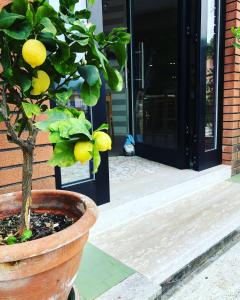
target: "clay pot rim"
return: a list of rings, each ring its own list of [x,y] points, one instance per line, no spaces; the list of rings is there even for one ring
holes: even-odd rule
[[[17,261],[45,254],[51,252],[68,244],[88,233],[89,229],[93,226],[96,221],[98,214],[98,210],[96,204],[88,197],[84,195],[77,193],[68,191],[60,190],[33,190],[32,193],[35,194],[42,193],[53,194],[57,197],[59,195],[64,195],[74,197],[78,202],[78,200],[85,204],[86,210],[82,217],[74,223],[68,227],[58,232],[48,236],[35,240],[17,244],[12,245],[0,246],[0,263]],[[5,197],[14,195],[21,194],[21,192],[15,192],[13,193],[4,194]]]

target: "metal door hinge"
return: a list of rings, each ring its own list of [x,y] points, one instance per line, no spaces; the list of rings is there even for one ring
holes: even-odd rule
[[[196,143],[197,143],[198,139],[197,134],[194,134],[193,137],[193,142]]]
[[[194,36],[194,42],[197,43],[198,43],[199,40],[198,33],[195,33]]]

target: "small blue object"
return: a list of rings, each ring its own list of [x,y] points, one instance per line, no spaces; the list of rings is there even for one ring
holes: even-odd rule
[[[127,135],[126,138],[125,143],[123,148],[124,150],[124,154],[127,156],[134,156],[135,154],[135,149],[134,144],[135,146],[135,141],[132,135]]]
[[[124,146],[125,145],[131,145],[129,144],[135,145],[135,141],[132,135],[127,135],[126,138]]]

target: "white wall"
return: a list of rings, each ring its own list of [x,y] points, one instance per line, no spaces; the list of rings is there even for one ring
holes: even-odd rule
[[[95,24],[97,25],[96,33],[104,31],[103,30],[103,22],[102,5],[102,0],[95,0],[95,4],[94,5],[89,7],[89,9],[91,12],[92,13],[90,21]]]
[[[80,10],[81,9],[87,8],[86,7],[86,0],[79,0],[79,3],[76,4],[76,8]],[[49,0],[49,2],[57,11],[59,7],[59,0]]]

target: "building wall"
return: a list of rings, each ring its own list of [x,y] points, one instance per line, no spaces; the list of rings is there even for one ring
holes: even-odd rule
[[[240,49],[237,49],[232,46],[234,39],[231,32],[231,27],[240,27],[240,0],[226,0],[226,22],[225,45],[224,74],[224,97],[223,120],[223,153],[222,157],[224,165],[225,164],[231,165],[233,174],[240,173],[240,144],[239,146],[240,138]]]
[[[21,190],[22,168],[22,154],[19,148],[14,144],[8,142],[6,134],[6,128],[4,123],[0,123],[0,194],[17,191]],[[37,145],[35,151],[34,160],[33,183],[33,189],[54,189],[55,185],[54,168],[48,165],[46,161],[50,158],[52,151],[52,147],[53,146],[49,145],[47,133],[40,132],[37,139]]]

